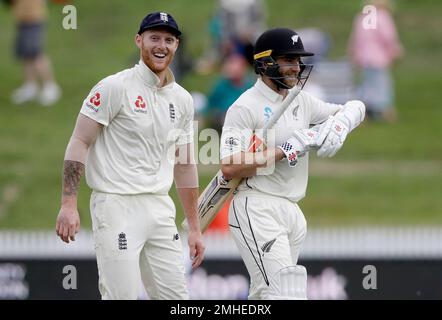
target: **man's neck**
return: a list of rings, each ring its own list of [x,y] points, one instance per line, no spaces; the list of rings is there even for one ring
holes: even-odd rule
[[[287,96],[288,92],[288,90],[283,88],[278,88],[278,87],[272,80],[267,77],[263,76],[262,79],[263,82],[271,89],[277,93],[281,95],[285,98]]]
[[[168,68],[167,68],[162,71],[156,72],[151,69],[145,61],[141,58],[141,60],[146,67],[147,68],[154,74],[158,77],[160,82],[159,83],[158,87],[163,87],[167,84],[167,80]]]
[[[160,81],[159,87],[162,87],[166,85],[167,81],[167,73],[165,69],[164,71],[158,72],[160,73],[155,73],[158,77]]]

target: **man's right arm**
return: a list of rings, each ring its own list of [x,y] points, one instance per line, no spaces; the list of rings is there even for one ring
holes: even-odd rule
[[[319,148],[323,142],[328,132],[326,125],[331,123],[316,125],[316,128],[306,129],[304,128],[295,130],[292,137],[288,138],[285,142],[275,148],[271,148],[258,152],[238,152],[226,157],[222,158],[221,169],[225,178],[229,180],[233,178],[244,178],[253,176],[257,174],[257,169],[266,167],[275,164],[275,162],[287,159],[289,167],[295,167],[298,162],[298,158],[313,149]],[[234,148],[231,148],[232,152],[234,152]]]
[[[225,179],[244,178],[256,175],[259,168],[264,168],[268,166],[272,166],[275,162],[281,160],[284,155],[281,150],[274,148],[263,150],[261,144],[257,142],[261,139],[254,140],[252,137],[254,136],[255,120],[249,108],[240,104],[235,104],[230,107],[226,114],[220,144],[220,148],[221,170]]]
[[[75,234],[78,233],[80,226],[80,220],[77,208],[77,196],[79,184],[84,171],[85,162],[88,150],[90,146],[96,139],[102,129],[103,125],[95,121],[80,113],[73,133],[66,150],[64,161],[62,186],[61,208],[56,221],[56,230],[57,234],[64,242],[69,243],[69,240],[75,241]]]
[[[257,168],[264,168],[268,166],[274,165],[274,163],[283,159],[285,154],[278,148],[273,148],[271,149],[267,149],[263,151],[257,152],[244,152],[242,151],[228,157],[221,159],[221,169],[225,178],[225,179],[229,180],[235,178],[244,178],[254,176],[257,174]]]

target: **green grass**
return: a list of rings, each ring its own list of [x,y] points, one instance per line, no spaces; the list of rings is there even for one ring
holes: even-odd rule
[[[53,108],[45,109],[33,103],[18,108],[9,103],[9,94],[22,80],[20,65],[13,59],[11,45],[13,41],[14,25],[10,12],[4,5],[0,7],[0,229],[53,229],[60,202],[61,170],[64,152],[82,101],[93,85],[105,76],[131,66],[137,59],[137,50],[132,40],[140,22],[146,12],[157,10],[171,11],[184,31],[187,53],[196,60],[210,41],[205,29],[216,1],[164,1],[160,2],[100,0],[96,1],[76,1],[78,16],[78,30],[64,30],[61,26],[63,18],[62,6],[51,4],[50,11],[48,52],[53,61],[56,75],[63,88],[63,100]],[[344,161],[404,161],[429,162],[442,168],[442,111],[440,107],[442,75],[442,21],[438,15],[442,10],[442,3],[430,0],[418,1],[397,0],[396,20],[407,55],[394,67],[397,99],[400,121],[394,125],[366,124],[351,135],[346,145],[333,161],[337,163]],[[311,176],[306,198],[300,203],[311,226],[366,224],[386,224],[393,225],[442,224],[442,169],[432,174],[401,175],[387,172],[375,176],[365,172],[353,176]],[[345,48],[354,14],[360,9],[360,2],[351,0],[322,1],[318,0],[267,0],[269,26],[287,26],[295,28],[317,26],[327,31],[333,41],[331,58],[339,58],[345,55]],[[216,74],[204,76],[191,73],[181,82],[187,89],[207,92]],[[80,193],[79,206],[83,227],[90,227],[89,208],[89,190],[83,181]],[[12,186],[16,189],[15,200],[4,200],[5,191]],[[200,177],[201,188],[205,186],[212,176],[207,173]],[[182,220],[182,208],[178,205],[178,223]],[[172,189],[172,195],[176,200],[176,193]]]
[[[417,176],[412,178],[390,174],[384,175],[361,175],[356,179],[352,177],[336,177],[325,179],[316,177],[310,178],[309,196],[301,201],[300,205],[310,225],[346,225],[359,224],[364,225],[375,224],[395,226],[404,225],[423,225],[431,223],[441,224],[442,220],[440,203],[434,192],[430,192],[430,187],[442,191],[442,174],[435,177],[421,177]]]

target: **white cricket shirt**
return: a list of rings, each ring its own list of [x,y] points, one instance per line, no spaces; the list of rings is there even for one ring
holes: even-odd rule
[[[82,114],[104,125],[103,130],[89,150],[86,163],[86,181],[91,189],[101,192],[123,194],[137,194],[144,193],[167,194],[173,181],[173,174],[175,145],[193,143],[193,117],[194,113],[192,97],[187,91],[175,82],[172,72],[168,69],[167,78],[167,84],[159,88],[160,80],[141,60],[134,68],[124,70],[105,78],[96,85],[84,101],[81,110]]]
[[[227,111],[221,139],[220,151],[221,159],[242,151],[247,152],[251,138],[255,130],[262,129],[267,121],[280,106],[283,100],[282,96],[267,86],[262,80],[258,79],[254,86],[242,94]],[[272,128],[268,133],[268,147],[280,145],[293,135],[294,131],[301,128],[308,128],[312,125],[321,123],[328,119],[328,116],[334,114],[341,109],[342,105],[326,103],[312,96],[302,90]],[[289,167],[286,158],[276,163],[273,173],[265,175],[257,175],[243,180],[237,190],[246,190],[251,189],[272,195],[286,198],[292,201],[297,202],[305,196],[308,179],[308,154],[298,159],[298,164],[294,167]]]

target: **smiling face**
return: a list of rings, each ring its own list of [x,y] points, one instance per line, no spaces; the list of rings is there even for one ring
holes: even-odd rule
[[[151,29],[144,32],[140,35],[136,35],[135,41],[140,51],[141,58],[146,65],[161,79],[165,76],[165,72],[170,64],[178,47],[179,39],[173,34],[166,29]]]
[[[284,83],[291,88],[295,86],[298,82],[298,76],[300,72],[300,56],[283,56],[276,58],[276,62],[279,66],[279,72],[281,76]]]

